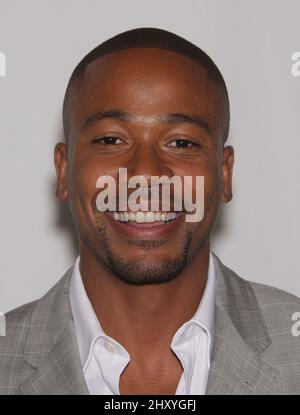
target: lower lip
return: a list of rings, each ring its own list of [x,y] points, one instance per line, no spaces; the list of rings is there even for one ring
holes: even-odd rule
[[[108,213],[106,215],[110,223],[121,232],[127,235],[127,236],[132,237],[139,239],[156,239],[166,235],[173,231],[183,222],[185,214],[180,213],[174,220],[164,223],[159,222],[147,223],[128,222],[124,223],[116,220],[112,218]]]

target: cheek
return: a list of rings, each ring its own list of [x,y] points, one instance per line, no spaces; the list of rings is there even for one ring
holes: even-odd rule
[[[210,176],[205,182],[205,187],[204,208],[205,216],[209,221],[209,217],[213,217],[216,215],[219,203],[220,196],[219,191],[219,187],[217,178],[213,179]]]
[[[203,221],[208,224],[214,221],[215,217],[217,214],[220,198],[220,188],[218,170],[216,169],[211,170],[203,172],[204,180],[204,216]]]
[[[116,172],[115,168],[105,165],[95,158],[82,158],[77,160],[75,158],[72,168],[71,179],[70,196],[73,204],[76,210],[85,211],[87,215],[92,215],[96,197],[100,190],[95,186],[100,176],[109,175],[116,178]]]
[[[174,173],[181,176],[183,182],[185,176],[191,176],[193,185],[193,197],[195,197],[196,189],[196,176],[204,176],[204,200],[207,207],[219,199],[220,195],[220,177],[218,165],[217,160],[215,160],[207,165],[195,166],[192,169],[190,165],[190,167],[183,170],[178,170]]]
[[[204,174],[204,179],[205,199],[207,199],[207,203],[208,202],[215,198],[219,193],[219,187],[220,189],[219,182],[219,176],[217,170],[216,170],[211,174]]]

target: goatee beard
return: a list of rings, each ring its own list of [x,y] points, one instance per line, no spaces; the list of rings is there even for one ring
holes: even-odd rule
[[[142,260],[138,262],[127,262],[120,256],[113,252],[112,252],[109,239],[104,225],[98,225],[98,231],[101,237],[104,247],[108,264],[107,265],[112,273],[125,283],[133,285],[158,284],[170,281],[176,278],[183,270],[187,265],[189,261],[189,252],[192,239],[192,229],[190,224],[187,224],[187,227],[182,249],[180,254],[178,257],[169,259],[158,263],[155,257],[155,249],[164,244],[164,241],[153,241],[143,240],[136,243],[132,243],[140,247],[142,246],[145,250],[152,251],[147,257],[145,261]]]

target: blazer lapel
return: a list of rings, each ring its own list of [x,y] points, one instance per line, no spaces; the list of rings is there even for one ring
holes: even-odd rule
[[[256,393],[267,394],[271,392],[273,382],[277,373],[275,369],[271,367],[259,357],[259,353],[255,352],[244,340],[233,325],[228,315],[224,311],[216,308],[216,321],[213,352],[206,393],[209,395],[251,395]]]
[[[65,275],[42,299],[38,301],[35,309],[33,312],[30,326],[28,330],[28,335],[24,351],[24,360],[32,369],[32,374],[27,377],[22,383],[20,387],[21,393],[26,394],[89,394],[83,373],[77,343],[75,330],[69,297],[69,283],[72,272],[72,267]]]
[[[270,345],[270,339],[258,304],[254,293],[249,283],[243,280],[222,264],[220,260],[214,255],[217,279],[217,293],[213,349],[206,394],[222,395],[231,394],[240,395],[263,394],[271,393],[273,384],[278,372],[262,359],[262,354]]]

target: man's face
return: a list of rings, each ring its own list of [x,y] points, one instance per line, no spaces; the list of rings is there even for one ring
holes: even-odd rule
[[[55,158],[58,176],[57,196],[62,199],[68,198],[75,223],[79,234],[81,254],[86,250],[123,281],[134,284],[163,282],[175,278],[208,242],[220,201],[226,202],[231,199],[231,177],[233,154],[231,147],[223,148],[222,134],[224,123],[223,98],[221,90],[198,64],[184,56],[170,51],[148,48],[135,48],[109,54],[96,60],[87,66],[83,79],[79,81],[70,110],[70,126],[68,149],[63,143],[56,146]],[[108,174],[118,181],[119,167],[127,168],[128,178],[138,175],[146,176],[150,184],[150,176],[181,176],[193,176],[204,176],[205,191],[204,214],[202,221],[194,223],[185,222],[185,214],[179,214],[175,220],[168,222],[156,222],[148,224],[139,224],[133,221],[124,223],[115,219],[113,215],[99,212],[96,207],[96,198],[99,191],[96,187],[97,178]],[[162,118],[171,113],[197,116],[203,120],[202,124],[186,122],[182,119],[172,123],[163,122]],[[131,113],[130,118],[110,116],[100,119],[91,115],[108,111]]]

